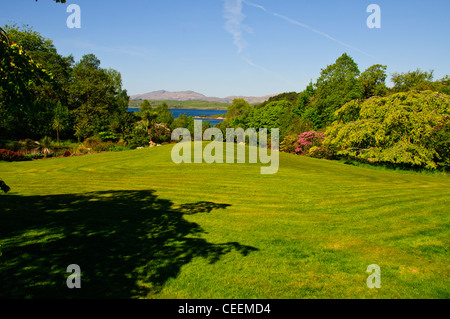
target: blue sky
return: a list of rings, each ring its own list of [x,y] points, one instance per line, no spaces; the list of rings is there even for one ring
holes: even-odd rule
[[[146,0],[121,1],[109,0],[68,0],[67,4],[57,4],[50,0],[21,0],[0,2],[0,25],[11,23],[28,24],[45,37],[52,39],[59,53],[63,55],[72,54],[78,61],[84,54],[93,53],[101,60],[103,68],[113,68],[122,73],[124,87],[130,95],[163,89],[170,91],[192,90],[210,96],[223,97],[233,95],[260,96],[268,94],[303,90],[311,79],[315,81],[323,68],[331,64],[346,51],[363,71],[371,65],[380,63],[388,66],[388,74],[418,69],[435,71],[435,78],[439,79],[450,73],[450,18],[450,0],[317,0],[313,1],[291,0],[168,0],[160,1]],[[78,4],[81,9],[81,29],[69,29],[65,23],[69,15],[66,11],[68,4]],[[365,22],[370,15],[365,9],[372,3],[381,7],[381,29],[370,29]]]

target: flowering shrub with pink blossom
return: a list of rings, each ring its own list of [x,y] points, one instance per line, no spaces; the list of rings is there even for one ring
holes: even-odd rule
[[[299,135],[299,139],[297,143],[296,153],[300,155],[305,155],[307,154],[308,150],[314,146],[321,146],[325,138],[324,137],[324,133],[320,133],[313,131],[308,131],[310,132],[305,132]]]

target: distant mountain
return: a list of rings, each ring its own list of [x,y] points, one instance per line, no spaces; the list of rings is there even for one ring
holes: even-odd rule
[[[278,94],[273,94],[260,97],[233,96],[222,98],[212,97],[208,97],[202,94],[192,91],[187,91],[171,92],[163,90],[160,90],[138,95],[134,95],[130,97],[133,100],[146,100],[167,100],[178,101],[201,100],[213,102],[228,103],[232,103],[233,100],[237,98],[241,98],[245,100],[250,104],[257,103],[261,103],[268,100],[271,97]]]

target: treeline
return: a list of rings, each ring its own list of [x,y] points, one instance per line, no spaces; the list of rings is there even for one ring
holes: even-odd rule
[[[386,85],[387,73],[387,66],[376,64],[361,73],[355,61],[347,54],[343,54],[336,62],[322,70],[315,84],[311,82],[301,93],[293,92],[280,94],[259,105],[251,106],[244,100],[238,98],[228,109],[225,121],[218,125],[224,132],[227,127],[258,128],[280,128],[281,151],[324,158],[345,158],[370,163],[386,164],[407,167],[433,169],[450,167],[449,151],[450,147],[450,106],[449,102],[450,80],[448,76],[434,81],[433,71],[426,72],[419,69],[404,73],[394,73],[391,77],[394,85],[390,88]],[[316,134],[321,131],[326,134]]]
[[[118,148],[110,142],[120,142],[120,150],[125,145],[131,148],[148,146],[151,142],[157,144],[171,142],[171,132],[174,128],[183,127],[193,130],[193,118],[182,114],[175,120],[166,103],[152,107],[148,101],[143,101],[139,112],[128,112],[129,98],[127,91],[122,88],[121,74],[117,70],[101,68],[99,59],[93,54],[84,55],[79,61],[75,62],[72,56],[65,57],[59,54],[52,42],[27,26],[7,25],[0,29],[1,70],[0,89],[0,137],[4,140],[23,140],[23,142],[3,143],[16,151],[29,149],[34,140],[40,140],[40,144],[52,145],[49,137],[56,138],[59,147],[59,140],[77,140],[84,143],[86,147],[102,150]],[[204,122],[205,129],[210,126],[208,122]]]
[[[0,81],[0,136],[4,138],[19,139],[39,139],[45,136],[53,136],[57,138],[75,138],[79,140],[107,131],[126,136],[136,119],[127,112],[129,98],[122,86],[121,74],[117,70],[101,68],[99,59],[93,54],[84,55],[80,61],[75,62],[72,56],[65,57],[59,54],[52,42],[27,26],[20,28],[15,25],[0,28],[0,48],[2,57],[0,61],[1,76]]]

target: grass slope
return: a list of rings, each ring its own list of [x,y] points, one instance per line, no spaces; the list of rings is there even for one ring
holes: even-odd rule
[[[0,162],[0,176],[13,190],[1,198],[0,223],[0,272],[2,276],[0,297],[47,297],[70,298],[80,297],[151,298],[449,298],[449,229],[450,181],[447,176],[434,176],[355,167],[323,160],[280,154],[280,171],[274,175],[260,175],[260,164],[173,164],[170,156],[171,146],[150,149],[16,163]],[[77,263],[82,269],[82,289],[69,290],[66,286],[66,266]],[[367,276],[366,269],[371,263],[381,266],[381,289],[369,289],[366,284]]]

